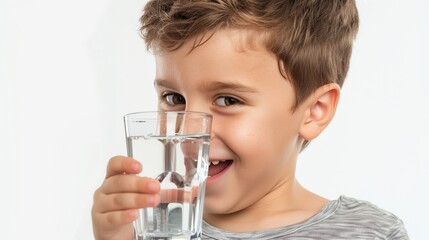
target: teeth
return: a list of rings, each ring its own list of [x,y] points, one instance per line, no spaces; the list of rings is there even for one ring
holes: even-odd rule
[[[224,162],[228,160],[218,160],[216,161],[211,161],[210,160],[209,165],[217,165],[221,162]]]

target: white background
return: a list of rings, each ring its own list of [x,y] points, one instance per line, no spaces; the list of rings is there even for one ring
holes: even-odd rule
[[[0,239],[92,239],[90,212],[93,192],[102,182],[107,161],[113,155],[126,154],[122,117],[127,112],[155,109],[155,97],[152,85],[154,74],[154,62],[151,55],[146,53],[144,45],[138,34],[138,21],[144,1],[60,0],[0,0]],[[429,65],[427,59],[429,55],[429,6],[428,1],[358,0],[361,21],[350,69],[336,117],[331,125],[299,158],[298,177],[303,184],[316,192],[333,199],[342,194],[368,200],[394,213],[403,219],[412,239],[427,239],[429,190]]]

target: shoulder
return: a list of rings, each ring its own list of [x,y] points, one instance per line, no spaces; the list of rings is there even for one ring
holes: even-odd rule
[[[345,218],[353,218],[360,219],[362,218],[374,221],[379,219],[379,222],[394,223],[400,221],[400,220],[397,216],[390,212],[381,208],[370,202],[363,200],[356,199],[351,197],[344,196],[340,196],[337,201],[337,208],[335,212],[338,217]]]
[[[379,207],[374,204],[367,201],[357,199],[345,196],[340,196],[337,201],[336,211],[329,217],[325,221],[330,224],[337,225],[347,226],[354,229],[358,232],[361,231],[376,235],[382,239],[409,239],[402,220],[392,213]]]
[[[342,196],[321,209],[321,211],[312,217],[300,223],[273,229],[253,232],[244,232],[238,233],[225,231],[214,227],[203,221],[203,239],[220,239],[224,240],[239,239],[271,239],[326,239],[348,239],[407,240],[409,239],[408,235],[401,220],[396,215],[377,206],[367,201],[360,200],[350,197]]]

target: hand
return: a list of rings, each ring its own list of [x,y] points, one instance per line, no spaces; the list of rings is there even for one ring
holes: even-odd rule
[[[94,200],[91,214],[92,214],[93,229],[94,235],[96,240],[125,239],[133,239],[134,232],[132,223],[138,216],[138,208],[155,207],[160,203],[160,195],[159,197],[160,186],[158,180],[137,176],[136,174],[140,173],[142,169],[141,163],[131,158],[122,156],[117,156],[110,159],[108,165],[105,179],[102,185],[94,192]]]
[[[161,203],[191,203],[195,202],[196,199],[198,194],[198,187],[193,187],[191,191],[185,191],[182,189],[170,189],[162,190],[160,191],[160,195]]]

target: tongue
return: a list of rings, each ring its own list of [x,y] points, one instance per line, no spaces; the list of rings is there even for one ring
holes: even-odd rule
[[[231,162],[230,160],[226,160],[228,161],[220,162],[216,165],[211,164],[209,168],[208,174],[209,176],[213,176],[221,172],[228,167]]]

